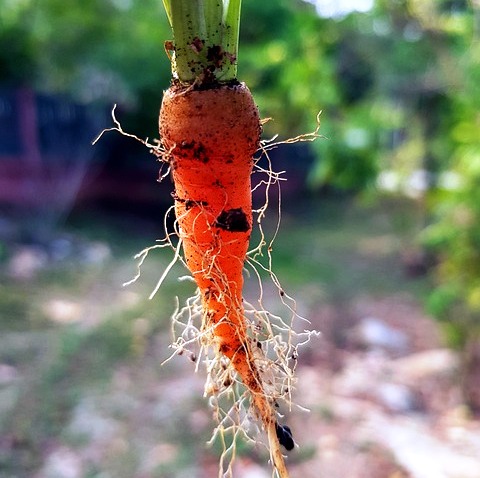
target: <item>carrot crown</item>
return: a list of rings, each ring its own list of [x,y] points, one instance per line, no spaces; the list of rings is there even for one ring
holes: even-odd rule
[[[229,82],[236,79],[238,43],[241,0],[162,0],[173,32],[174,42],[166,42],[166,48],[171,54],[172,74],[174,79],[186,84],[197,83],[218,83]]]

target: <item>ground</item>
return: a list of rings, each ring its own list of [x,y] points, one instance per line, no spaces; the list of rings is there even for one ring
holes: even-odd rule
[[[154,250],[145,263],[141,279],[126,288],[121,286],[137,272],[132,255],[161,236],[156,222],[88,212],[74,216],[47,241],[22,243],[14,238],[15,222],[3,221],[2,263],[0,361],[0,477],[69,478],[91,477],[140,478],[210,478],[217,475],[219,447],[206,445],[213,427],[207,399],[203,397],[204,374],[185,354],[161,365],[170,353],[170,317],[175,307],[175,295],[184,298],[193,291],[191,283],[175,280],[186,272],[177,266],[152,301],[147,298],[170,259],[172,251]],[[294,213],[286,206],[278,238],[273,247],[274,268],[286,291],[297,299],[298,311],[322,334],[300,350],[295,398],[299,406],[283,412],[298,445],[287,457],[292,478],[480,478],[480,423],[463,408],[458,386],[458,356],[445,346],[437,323],[423,311],[423,297],[429,286],[425,276],[413,276],[405,266],[406,251],[415,250],[418,207],[411,203],[363,205],[344,200],[315,198],[313,202],[298,204]],[[270,476],[265,449],[240,443],[234,478],[266,478]],[[275,311],[278,307],[278,292],[265,280],[265,303]],[[255,283],[247,280],[245,294],[255,297]]]

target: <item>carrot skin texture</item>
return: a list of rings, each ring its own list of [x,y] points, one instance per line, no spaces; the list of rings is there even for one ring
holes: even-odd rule
[[[250,238],[252,223],[251,177],[253,165],[253,155],[259,146],[261,128],[258,111],[248,88],[240,83],[202,90],[171,88],[165,92],[159,119],[160,133],[164,149],[169,152],[170,162],[175,189],[175,210],[183,246],[185,260],[201,292],[207,327],[215,325],[214,333],[219,350],[230,359],[242,347],[244,326],[242,299],[243,277],[242,272]]]

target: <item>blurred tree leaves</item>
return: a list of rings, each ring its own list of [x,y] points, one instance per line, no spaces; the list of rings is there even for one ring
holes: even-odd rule
[[[424,11],[417,10],[420,21],[429,34],[438,66],[438,75],[445,86],[442,90],[442,107],[433,110],[436,115],[436,134],[432,135],[432,152],[434,147],[439,152],[442,145],[445,156],[442,163],[436,165],[440,178],[428,194],[431,223],[423,233],[424,243],[436,253],[438,263],[434,271],[435,287],[429,297],[427,304],[431,313],[441,320],[449,343],[461,350],[462,366],[461,374],[464,399],[473,412],[480,413],[480,395],[478,391],[480,363],[480,82],[480,50],[478,38],[479,12],[465,1],[441,2],[442,8],[428,14]]]

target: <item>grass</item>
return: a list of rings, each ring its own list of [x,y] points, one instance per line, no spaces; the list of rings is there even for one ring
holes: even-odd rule
[[[186,273],[181,267],[174,269],[153,301],[146,300],[172,255],[171,251],[155,250],[147,260],[141,280],[124,290],[120,285],[136,273],[132,255],[152,243],[157,234],[154,228],[138,228],[139,233],[125,234],[124,221],[99,216],[75,217],[67,231],[88,240],[103,240],[112,247],[111,258],[102,265],[60,265],[43,272],[34,280],[27,282],[6,281],[0,288],[0,363],[13,367],[16,374],[14,381],[0,385],[0,397],[10,397],[0,410],[0,477],[27,476],[40,466],[46,451],[55,443],[65,443],[74,449],[82,450],[82,441],[64,432],[77,406],[88,394],[93,394],[116,422],[120,423],[127,443],[132,436],[144,444],[130,444],[127,452],[113,455],[100,464],[90,464],[85,476],[99,476],[104,466],[120,478],[133,475],[142,462],[142,455],[151,442],[164,441],[182,445],[173,462],[159,463],[150,476],[174,476],[174,470],[195,467],[199,440],[202,450],[212,425],[200,390],[186,390],[187,397],[178,398],[168,384],[177,377],[177,367],[188,367],[193,374],[193,365],[179,359],[162,368],[158,365],[168,355],[169,319],[174,309],[174,295],[188,296],[194,287],[190,284],[178,283],[175,278]],[[295,215],[286,207],[279,236],[274,245],[274,270],[291,293],[303,300],[330,301],[363,293],[377,295],[406,291],[420,296],[426,285],[425,279],[408,280],[401,267],[401,248],[411,244],[417,222],[410,204],[366,207],[343,200],[320,200],[316,206],[310,205]],[[80,308],[81,314],[69,323],[54,322],[45,312],[45,303],[53,298],[73,300]],[[116,397],[128,403],[137,403],[118,417],[109,409]],[[189,412],[203,417],[194,432],[178,425],[178,419],[187,424]],[[156,418],[170,395],[174,396],[165,418]],[[125,383],[116,381],[120,373],[126,373]],[[122,457],[131,464],[118,467]]]

